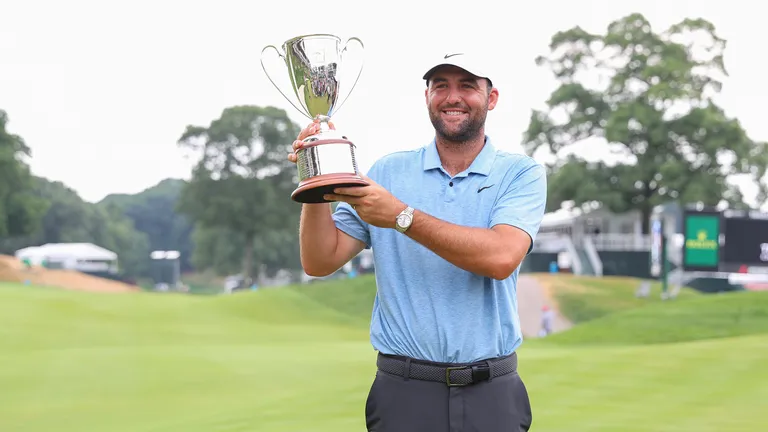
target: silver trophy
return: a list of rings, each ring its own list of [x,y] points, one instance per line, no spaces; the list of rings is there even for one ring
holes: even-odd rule
[[[329,128],[328,122],[344,103],[359,79],[362,72],[362,62],[357,77],[342,102],[337,104],[343,83],[339,79],[339,69],[344,67],[344,56],[347,52],[347,45],[351,42],[357,42],[364,49],[362,41],[356,37],[351,37],[342,46],[342,40],[337,36],[326,34],[313,34],[292,38],[282,45],[283,53],[276,47],[271,44],[263,48],[261,55],[261,64],[268,79],[287,100],[300,112],[312,120],[319,119],[320,129],[318,133],[303,140],[304,145],[296,151],[299,182],[291,197],[294,201],[304,203],[318,203],[329,202],[322,197],[337,187],[362,186],[368,185],[360,176],[355,156],[355,145],[343,134]],[[269,74],[264,64],[264,53],[269,49],[273,49],[284,61],[290,80],[290,84],[298,100],[299,106],[282,91]]]

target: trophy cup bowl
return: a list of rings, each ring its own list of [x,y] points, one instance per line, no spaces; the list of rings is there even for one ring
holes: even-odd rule
[[[338,187],[365,186],[369,184],[360,176],[355,155],[355,144],[342,133],[331,129],[328,124],[332,115],[336,113],[346,100],[362,74],[362,65],[345,98],[338,104],[341,80],[338,72],[344,65],[344,56],[347,52],[347,47],[350,42],[357,42],[364,49],[363,43],[359,38],[351,37],[342,46],[342,40],[338,36],[327,34],[314,34],[295,37],[283,43],[281,52],[277,47],[270,45],[264,47],[261,54],[261,64],[267,77],[279,92],[301,113],[310,119],[319,121],[320,129],[318,133],[304,139],[301,147],[296,149],[299,184],[290,197],[295,201],[302,203],[320,203],[331,202],[322,197]],[[264,63],[264,54],[269,49],[273,49],[284,61],[293,91],[298,99],[298,106],[285,94],[270,76]]]

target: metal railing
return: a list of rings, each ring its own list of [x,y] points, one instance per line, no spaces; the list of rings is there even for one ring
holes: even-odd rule
[[[651,244],[651,240],[650,235],[630,234],[593,234],[595,235],[588,235],[597,251],[646,251],[650,250]]]

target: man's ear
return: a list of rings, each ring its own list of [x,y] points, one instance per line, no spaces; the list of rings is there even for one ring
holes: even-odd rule
[[[497,88],[492,88],[490,93],[488,97],[488,110],[493,110],[495,107],[498,101],[499,96],[499,92]]]

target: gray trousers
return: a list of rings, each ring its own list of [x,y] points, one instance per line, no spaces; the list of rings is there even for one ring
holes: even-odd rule
[[[438,382],[415,378],[409,373],[392,373],[395,368],[385,371],[380,367],[371,386],[365,406],[366,423],[368,432],[508,432],[529,431],[532,421],[532,415],[529,397],[525,385],[516,370],[463,386],[448,386],[446,382]],[[427,363],[410,359],[409,363]]]

